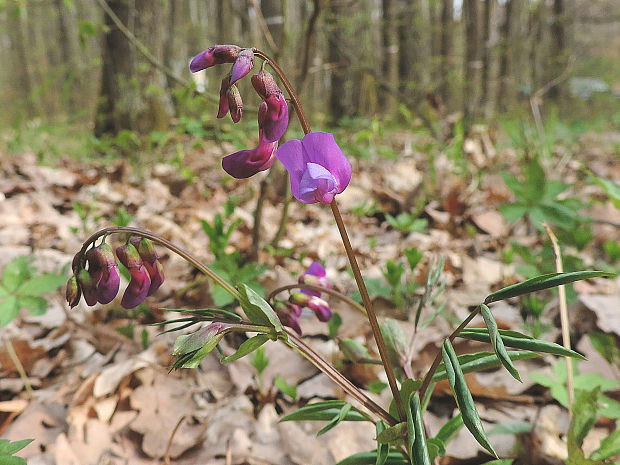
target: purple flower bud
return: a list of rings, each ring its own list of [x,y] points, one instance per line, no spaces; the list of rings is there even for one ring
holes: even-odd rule
[[[159,260],[159,257],[151,241],[148,238],[132,237],[129,242],[136,247],[150,278],[151,282],[147,296],[153,295],[163,283],[165,278],[164,273],[163,266]]]
[[[290,303],[308,308],[312,310],[320,321],[325,322],[330,321],[332,314],[332,312],[327,302],[319,297],[313,296],[299,292],[291,294],[289,301]]]
[[[91,276],[87,270],[81,269],[77,276],[77,280],[80,289],[88,306],[94,306],[98,302],[96,290]]]
[[[287,326],[291,328],[300,335],[302,335],[302,331],[299,322],[299,318],[302,312],[302,308],[299,306],[289,302],[279,301],[279,300],[274,302],[274,309],[279,318],[283,325]]]
[[[190,63],[190,71],[193,73],[210,67],[218,64],[235,62],[241,50],[241,48],[235,45],[214,45],[195,56]]]
[[[228,104],[230,111],[231,117],[234,123],[237,123],[241,119],[243,111],[243,104],[241,96],[237,86],[233,84],[229,87],[226,95]]]
[[[130,242],[116,249],[117,256],[119,260],[128,270],[131,276],[130,282],[124,293],[121,304],[124,308],[129,309],[134,307],[141,303],[147,296],[151,283],[150,277],[137,250]]]
[[[302,140],[290,140],[283,144],[277,151],[276,156],[284,165],[290,175],[291,181],[291,190],[295,198],[304,203],[319,203],[330,204],[335,194],[342,193],[349,183],[351,178],[351,166],[334,139],[333,135],[329,133],[316,132],[305,135]]]
[[[261,98],[265,100],[273,94],[282,93],[275,80],[273,76],[268,72],[263,69],[261,69],[258,73],[253,75],[251,79],[252,84],[254,88]]]
[[[222,118],[228,113],[229,109],[229,103],[227,95],[230,84],[230,76],[227,76],[222,79],[221,84],[220,91],[219,106],[218,111],[217,118]]]
[[[96,292],[98,302],[104,304],[110,303],[116,296],[118,292],[120,283],[120,277],[117,263],[112,250],[108,244],[103,243],[99,246],[91,249],[85,254],[89,265],[88,273],[91,275]]]
[[[309,267],[304,274],[302,274],[298,279],[299,284],[308,284],[330,288],[333,286],[329,283],[326,278],[326,271],[324,267],[318,262],[313,262]],[[321,293],[319,291],[307,289],[302,289],[301,292],[319,297],[321,297]]]
[[[259,129],[259,143],[257,147],[250,150],[243,150],[227,156],[222,159],[222,166],[225,171],[232,176],[238,179],[244,179],[252,176],[260,171],[268,170],[273,165],[275,150],[277,143],[264,140],[263,133]]]
[[[259,128],[263,130],[265,139],[270,142],[274,142],[280,139],[286,131],[288,124],[288,107],[285,99],[282,93],[274,93],[267,97],[260,105],[258,113],[258,118]]]
[[[245,49],[240,51],[233,65],[231,73],[231,78],[230,83],[233,84],[240,79],[246,75],[250,72],[254,65],[254,55],[252,49]]]
[[[66,300],[70,307],[71,308],[75,307],[79,302],[81,295],[81,290],[78,284],[77,279],[74,274],[67,282],[66,287]]]

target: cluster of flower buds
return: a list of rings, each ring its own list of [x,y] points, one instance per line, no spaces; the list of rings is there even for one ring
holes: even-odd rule
[[[282,92],[271,74],[264,70],[264,61],[260,71],[251,77],[252,85],[262,100],[258,113],[259,133],[259,141],[257,147],[237,152],[226,157],[222,161],[223,169],[232,176],[239,179],[247,178],[272,166],[275,159],[275,152],[278,140],[284,135],[288,125],[288,107]],[[190,72],[197,72],[218,64],[233,63],[231,70],[221,81],[219,105],[217,117],[222,118],[230,112],[232,120],[236,123],[241,119],[243,111],[243,103],[236,82],[248,74],[254,66],[254,53],[252,49],[242,49],[235,45],[214,45],[195,56],[190,63]]]
[[[303,307],[311,309],[320,321],[325,322],[329,321],[332,316],[332,312],[327,302],[321,298],[321,294],[318,290],[304,289],[302,287],[301,292],[292,293],[287,301],[275,301],[274,308],[282,323],[286,326],[290,327],[301,335],[302,331],[299,322]],[[325,268],[319,262],[313,262],[310,266],[299,278],[299,283],[331,288],[331,284],[327,281]]]
[[[89,249],[83,257],[79,252],[75,257],[73,263],[74,274],[67,283],[66,290],[66,300],[72,308],[76,306],[83,295],[87,305],[92,306],[98,303],[105,304],[110,303],[118,293],[120,282],[119,267],[116,258],[126,267],[131,276],[130,283],[124,293],[121,304],[125,309],[133,308],[142,302],[147,296],[151,295],[160,287],[164,280],[164,273],[162,265],[151,241],[145,238],[133,237],[127,243],[118,247],[115,256],[110,246],[104,242],[100,245]]]

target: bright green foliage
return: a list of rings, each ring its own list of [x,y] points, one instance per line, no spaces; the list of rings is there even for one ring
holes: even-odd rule
[[[26,465],[26,460],[20,457],[17,457],[13,455],[25,447],[33,441],[33,439],[28,439],[11,442],[8,440],[0,439],[0,463],[3,465]]]
[[[297,386],[294,384],[288,384],[285,379],[280,376],[281,375],[276,375],[274,380],[274,384],[279,391],[288,396],[295,401],[297,397]]]
[[[330,421],[336,417],[340,417],[342,411],[345,410],[346,414],[338,421],[372,421],[371,417],[365,413],[353,407],[344,407],[349,403],[339,400],[328,400],[309,404],[282,418],[280,421]]]
[[[5,326],[17,317],[21,308],[27,308],[31,314],[36,316],[44,314],[47,309],[47,300],[40,296],[54,291],[64,284],[67,278],[61,275],[52,273],[37,274],[37,269],[31,265],[35,257],[21,256],[10,262],[5,268],[0,279],[0,326]]]
[[[425,218],[420,218],[415,214],[408,213],[404,212],[395,217],[389,214],[385,216],[387,222],[390,226],[399,231],[405,233],[421,232],[425,231],[428,226],[428,222]]]
[[[592,332],[588,334],[588,336],[594,348],[610,363],[620,366],[620,349],[616,346],[615,339],[612,335],[600,332]]]
[[[337,337],[339,328],[340,328],[343,322],[342,318],[338,312],[334,312],[331,319],[327,322],[328,332],[328,338],[333,339]]]
[[[509,373],[516,379],[521,382],[520,376],[516,368],[512,362],[506,350],[500,334],[498,328],[497,324],[490,310],[486,305],[482,304],[481,307],[481,313],[487,327],[490,341],[498,358]]]
[[[225,357],[221,360],[224,363],[228,363],[239,359],[253,352],[254,354],[251,364],[255,367],[260,375],[268,365],[269,359],[265,357],[264,350],[259,350],[264,343],[271,339],[271,336],[264,334],[259,334],[252,337],[243,342],[235,353],[229,356]]]
[[[599,177],[588,171],[588,175],[595,181],[595,183],[602,187],[605,192],[609,198],[616,208],[620,208],[620,186],[611,180]]]

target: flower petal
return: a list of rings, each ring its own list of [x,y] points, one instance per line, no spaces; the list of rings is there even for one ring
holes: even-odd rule
[[[330,172],[324,167],[315,163],[307,163],[306,169],[301,177],[299,188],[299,195],[298,200],[304,203],[314,203],[319,202],[326,203],[330,203],[333,198],[336,185],[336,181]]]
[[[276,142],[266,142],[260,133],[259,138],[259,143],[256,148],[249,150],[243,150],[227,156],[222,159],[222,166],[225,171],[232,176],[238,179],[244,179],[252,176],[260,171],[264,171],[272,166],[275,159],[275,153]]]
[[[276,93],[271,95],[264,101],[260,104],[258,115],[259,128],[263,129],[264,137],[267,141],[272,142],[279,140],[283,136],[287,129],[289,120],[288,115],[288,106],[284,97],[281,93]]]
[[[254,55],[252,49],[243,49],[238,55],[233,65],[231,73],[231,79],[230,83],[232,84],[239,80],[250,72],[254,65]]]

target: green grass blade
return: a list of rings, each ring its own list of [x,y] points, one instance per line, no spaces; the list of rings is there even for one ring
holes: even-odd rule
[[[488,306],[481,304],[481,313],[487,327],[491,343],[498,358],[507,371],[517,380],[521,383],[521,379],[517,370],[509,356],[498,330],[497,324]]]
[[[411,396],[409,404],[409,409],[412,413],[413,421],[415,432],[415,438],[412,449],[411,454],[412,461],[417,465],[430,465],[431,463],[427,447],[425,431],[420,404],[419,394],[416,392]]]
[[[457,357],[463,373],[477,372],[501,366],[501,362],[495,353],[487,352],[480,352],[473,354],[465,354]],[[515,361],[540,357],[540,355],[534,352],[524,351],[507,351],[507,354],[512,361]],[[432,379],[434,383],[447,379],[445,364],[443,362],[439,365],[435,374]]]

